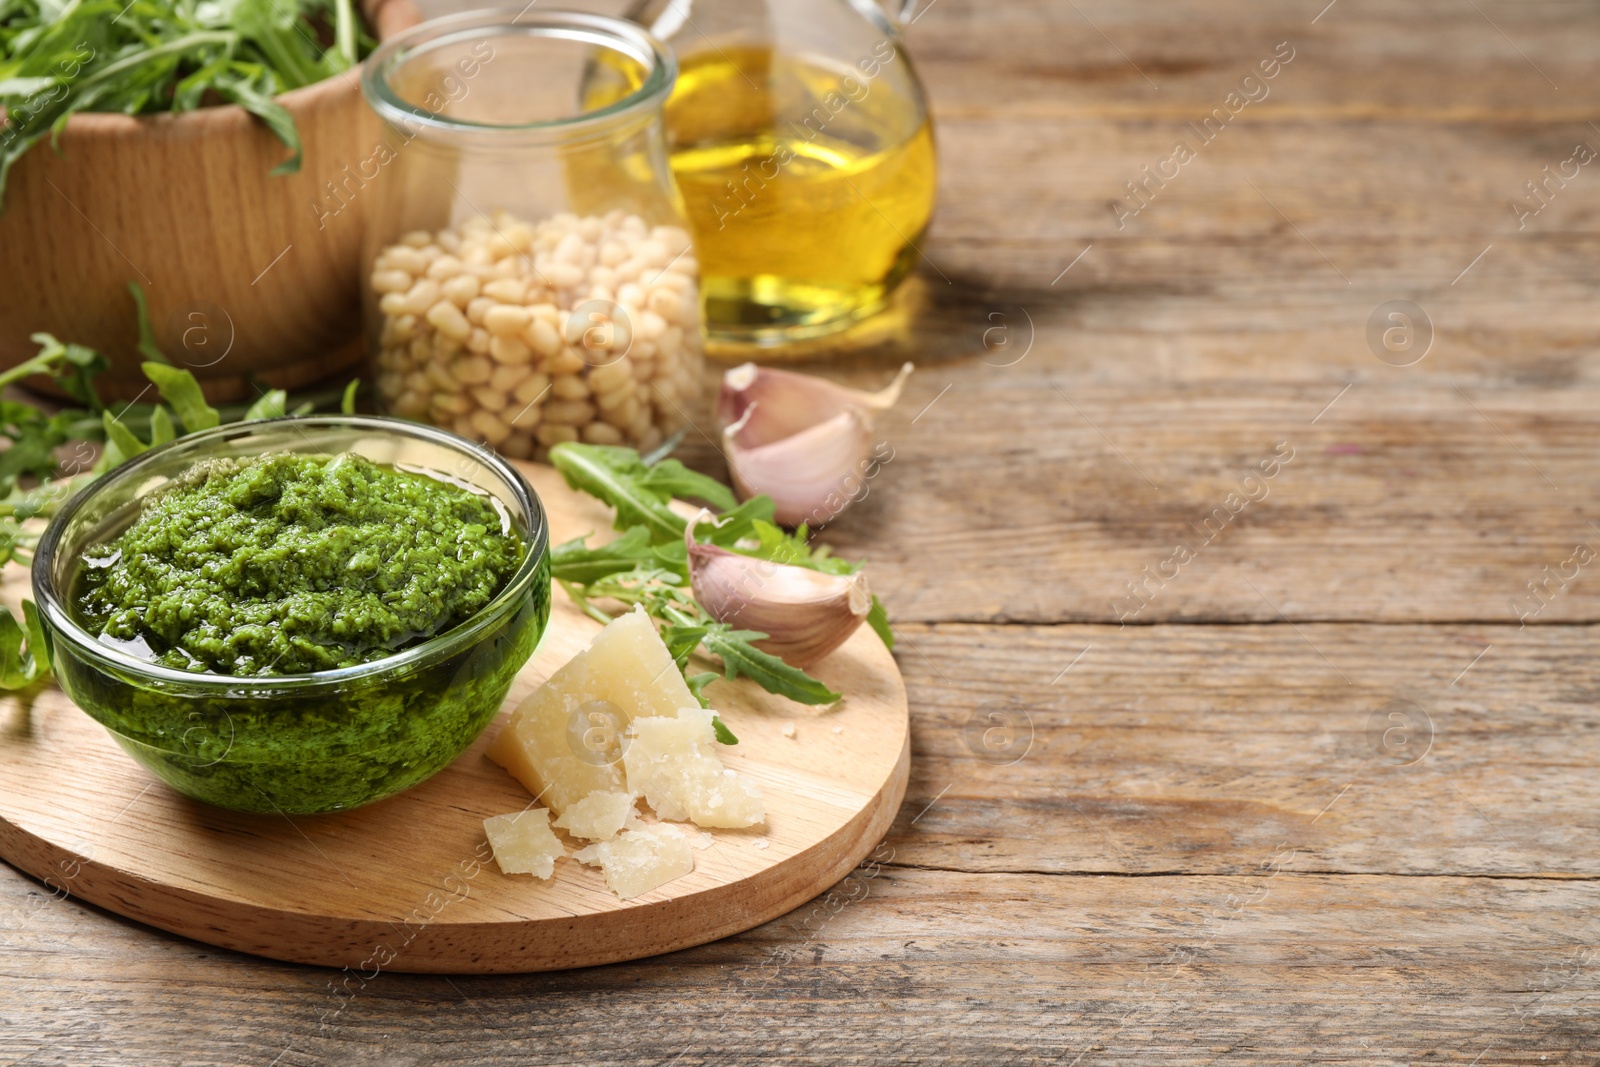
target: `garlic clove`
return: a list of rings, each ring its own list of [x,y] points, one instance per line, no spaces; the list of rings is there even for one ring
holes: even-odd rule
[[[711,512],[704,510],[685,527],[692,590],[698,603],[717,621],[770,635],[755,645],[802,669],[822,659],[845,642],[865,620],[871,606],[871,596],[864,574],[833,575],[803,567],[747,557],[717,546],[698,542],[693,534],[699,523],[711,518]]]
[[[747,429],[765,409],[752,404],[741,418],[724,431],[723,444],[732,480],[741,500],[765,493],[774,500],[776,522],[793,527],[805,522],[814,528],[830,521],[860,494],[872,462],[872,435],[866,422],[855,411],[843,411],[824,421],[768,443],[753,442]]]
[[[894,406],[914,365],[907,361],[887,388],[873,392],[851,389],[819,377],[747,363],[725,372],[717,407],[720,423],[725,427],[739,423],[757,403],[763,406],[763,416],[746,426],[744,445],[763,445],[785,438],[847,411],[856,413],[869,427],[874,416]]]

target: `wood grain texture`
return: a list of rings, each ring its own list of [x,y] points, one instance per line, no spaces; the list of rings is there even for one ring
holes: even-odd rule
[[[418,788],[355,811],[315,817],[249,816],[195,804],[155,781],[55,687],[0,703],[0,856],[53,886],[70,871],[73,894],[87,901],[201,941],[273,958],[365,971],[500,973],[589,966],[666,952],[748,929],[817,896],[873,851],[901,803],[908,775],[908,723],[903,684],[885,647],[866,627],[813,670],[846,698],[823,713],[768,694],[747,680],[716,683],[707,693],[742,742],[722,755],[726,766],[757,781],[768,817],[761,828],[714,831],[711,847],[695,851],[695,871],[633,900],[617,900],[597,869],[563,858],[550,881],[501,874],[484,839],[482,820],[531,806],[526,790],[483,754],[513,710],[601,630],[558,590],[546,639],[513,683],[500,718],[460,759]],[[609,523],[605,508],[567,488],[553,469],[521,463],[545,504],[555,544]],[[8,601],[27,595],[27,576],[12,573]],[[585,843],[568,838],[568,854]]]
[[[921,368],[883,432],[899,451],[868,497],[824,536],[842,552],[864,554],[896,620],[912,712],[913,780],[874,878],[860,871],[825,899],[737,937],[651,961],[564,974],[478,979],[383,975],[320,1030],[337,997],[324,973],[209,952],[67,901],[1,870],[0,896],[17,910],[0,937],[0,1016],[14,1024],[23,1063],[320,1064],[1051,1064],[1591,1065],[1599,1056],[1596,964],[1594,580],[1588,567],[1521,630],[1507,600],[1590,537],[1600,298],[1594,274],[1600,189],[1588,167],[1520,231],[1506,201],[1583,139],[1600,148],[1595,7],[1561,2],[1318,0],[935,0],[909,32],[933,101],[943,164],[940,208],[904,311],[858,354],[817,364],[844,381],[881,383],[904,357]],[[1298,450],[1271,490],[1122,630],[1108,602],[1278,439]],[[1282,39],[1299,49],[1265,101],[1252,105],[1124,230],[1106,203]],[[1377,362],[1364,329],[1378,303],[1403,297],[1427,308],[1438,329],[1434,350],[1410,369]],[[1434,746],[1411,766],[1381,757],[1368,722],[1393,699],[1411,700],[1434,724]],[[968,721],[997,707],[1028,712],[1034,734],[1025,758],[1006,767],[972,750]],[[691,456],[714,473],[722,459],[700,438]]]

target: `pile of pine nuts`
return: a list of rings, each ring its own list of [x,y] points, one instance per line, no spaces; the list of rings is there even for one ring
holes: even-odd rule
[[[370,278],[381,318],[376,364],[376,385],[384,410],[403,417],[424,420],[488,444],[512,458],[543,458],[551,446],[564,441],[630,445],[645,452],[688,423],[701,397],[703,359],[696,261],[687,232],[679,227],[649,226],[640,216],[614,211],[602,217],[560,214],[534,225],[504,213],[470,219],[453,229],[409,233],[377,255]]]

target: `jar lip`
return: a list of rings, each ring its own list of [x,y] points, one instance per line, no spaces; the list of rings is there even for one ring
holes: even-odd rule
[[[386,121],[414,130],[442,134],[546,134],[562,136],[603,131],[638,113],[661,106],[674,87],[678,73],[676,56],[669,47],[637,24],[621,19],[567,10],[550,10],[529,14],[532,5],[475,10],[431,19],[384,41],[364,62],[360,85],[369,104]],[[522,123],[487,123],[448,117],[400,98],[389,83],[394,73],[408,60],[447,45],[506,36],[540,37],[590,43],[617,51],[650,68],[641,87],[605,107],[564,118]]]
[[[149,450],[105,474],[73,496],[52,519],[41,538],[32,563],[31,578],[40,611],[56,636],[102,670],[116,671],[143,681],[210,695],[234,698],[276,697],[289,690],[300,694],[338,691],[370,677],[408,674],[464,650],[515,611],[533,588],[549,550],[548,519],[541,500],[520,472],[491,450],[435,427],[381,416],[331,415],[290,417],[226,424],[185,436]],[[105,645],[86,632],[71,615],[53,574],[59,544],[73,516],[92,498],[124,484],[141,482],[146,468],[174,452],[192,452],[199,461],[209,445],[232,437],[297,433],[316,427],[421,439],[482,463],[508,488],[517,505],[518,518],[527,528],[527,553],[520,567],[495,597],[471,619],[397,654],[351,666],[300,674],[240,676],[189,672],[151,663]]]

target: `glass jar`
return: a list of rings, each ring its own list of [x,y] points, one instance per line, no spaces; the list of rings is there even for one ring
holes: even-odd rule
[[[686,204],[702,266],[708,338],[713,353],[744,357],[758,349],[835,333],[880,310],[916,261],[936,200],[937,168],[933,133],[923,88],[902,44],[895,21],[871,0],[656,0],[637,0],[628,15],[677,50],[681,75],[665,109],[672,165]]]
[[[535,12],[530,9],[464,13],[427,22],[386,42],[367,62],[362,81],[367,100],[386,124],[385,138],[356,166],[354,195],[372,196],[364,254],[364,311],[379,404],[386,413],[435,423],[517,458],[541,458],[559,441],[653,447],[694,420],[702,392],[702,330],[697,261],[666,152],[661,110],[676,81],[675,59],[665,46],[632,23],[573,12]],[[599,87],[607,93],[604,105],[585,97]]]

